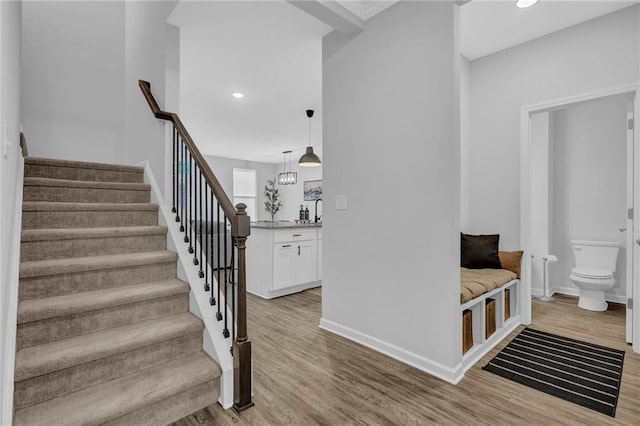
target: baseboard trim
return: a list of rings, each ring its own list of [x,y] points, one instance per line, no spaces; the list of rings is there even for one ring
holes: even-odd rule
[[[570,296],[579,297],[579,289],[575,288],[567,287],[550,287],[550,294],[561,294]],[[626,305],[626,297],[618,295],[605,293],[605,300],[608,302],[617,303]],[[542,291],[539,292],[542,294]]]
[[[321,318],[319,327],[324,330],[353,341],[397,360],[443,380],[454,385],[458,384],[464,376],[461,362],[456,367],[448,367],[432,360],[404,349],[392,344],[353,329],[323,318]]]

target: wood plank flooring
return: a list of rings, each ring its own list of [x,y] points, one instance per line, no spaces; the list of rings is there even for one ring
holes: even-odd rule
[[[255,407],[239,414],[216,405],[211,406],[177,422],[175,426],[212,425],[366,425],[478,424],[505,425],[537,424],[541,425],[572,424],[598,425],[611,424],[640,425],[640,355],[634,353],[624,341],[624,306],[612,304],[606,314],[579,310],[576,298],[558,296],[555,303],[533,302],[533,328],[626,351],[621,389],[616,418],[612,418],[504,379],[481,369],[520,329],[504,341],[468,372],[460,384],[454,386],[362,346],[318,328],[321,312],[321,297],[317,289],[272,300],[265,300],[249,295],[248,306],[250,337],[253,343]]]

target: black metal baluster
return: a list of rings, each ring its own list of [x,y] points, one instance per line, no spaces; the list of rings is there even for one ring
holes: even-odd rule
[[[227,217],[225,213],[224,218],[224,289],[225,305],[224,320],[224,327],[223,334],[225,338],[229,338],[228,320],[228,316],[226,313],[226,309],[229,303],[228,292],[228,255],[227,232]]]
[[[186,238],[186,229],[184,225],[186,221],[186,184],[186,147],[183,140],[182,143],[182,159],[180,168],[181,180],[181,186],[180,190],[181,198],[180,206],[181,212],[181,221],[180,232],[185,232],[185,243],[187,242]]]
[[[210,213],[210,223],[211,221],[210,230],[209,241],[210,253],[207,257],[211,271],[211,293],[209,301],[211,306],[214,306],[216,303],[216,299],[214,293],[215,289],[214,288],[214,260],[213,262],[214,256],[213,226],[214,220],[214,197],[212,188],[209,187],[211,208]]]
[[[188,200],[189,220],[187,221],[187,225],[189,229],[187,240],[189,244],[188,252],[191,254],[193,253],[193,248],[192,244],[193,238],[193,221],[194,223],[193,214],[193,159],[191,153],[189,153],[189,196]]]
[[[193,264],[197,266],[199,264],[197,246],[199,234],[199,230],[197,226],[201,218],[199,215],[199,205],[201,201],[199,197],[199,191],[198,180],[197,176],[199,172],[199,169],[194,159],[193,177],[194,189],[193,207],[194,205],[194,220],[192,221],[193,235]]]
[[[203,186],[202,174],[202,170],[199,169],[199,181],[198,192],[200,200],[199,207],[200,224],[199,231],[199,261],[200,269],[198,273],[199,277],[202,278],[204,277],[203,264],[205,262],[203,259],[203,225],[202,217],[203,207],[202,205],[204,200],[203,199],[202,184]],[[205,219],[204,224],[206,227],[206,221]]]
[[[217,292],[217,298],[218,302],[219,302],[221,298],[221,288],[220,269],[221,263],[220,228],[220,216],[221,210],[219,200],[217,203],[217,212],[216,224],[217,232],[217,264],[216,272],[218,285]],[[216,314],[216,319],[220,322],[222,319],[222,315],[220,305],[222,303],[218,303],[217,313]]]
[[[209,250],[210,229],[210,221],[207,225],[207,231],[205,234],[205,241],[201,241],[201,248],[204,243],[204,256],[203,260],[204,266],[204,276],[205,280],[204,289],[205,291],[209,291],[210,287],[208,282],[209,262]],[[205,199],[205,221],[209,221],[209,200],[207,200],[207,188],[205,184],[205,189],[204,193]]]
[[[173,135],[172,158],[172,173],[173,197],[173,201],[172,214],[177,212],[176,205],[177,207],[176,199],[177,195],[176,192],[176,154],[177,138],[177,134],[175,126],[173,126]]]

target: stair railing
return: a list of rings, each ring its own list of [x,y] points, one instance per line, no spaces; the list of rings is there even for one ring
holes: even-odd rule
[[[215,317],[220,322],[224,321],[223,336],[233,338],[231,350],[233,356],[234,374],[234,409],[239,412],[254,405],[251,399],[251,344],[247,335],[246,294],[246,240],[250,233],[250,219],[246,211],[247,206],[241,202],[234,207],[215,175],[203,157],[177,114],[161,110],[152,94],[149,82],[139,80],[139,86],[156,118],[173,123],[172,169],[172,212],[188,247],[188,252],[193,254],[193,265],[198,268],[199,277],[204,279],[203,290],[210,293],[209,303],[216,308]],[[227,307],[220,303],[223,297],[232,315],[229,319]],[[217,286],[213,285],[214,277],[219,282]]]

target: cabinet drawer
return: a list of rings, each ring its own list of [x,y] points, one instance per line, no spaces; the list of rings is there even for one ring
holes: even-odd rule
[[[309,230],[309,229],[304,230],[298,229],[288,231],[279,231],[274,233],[274,243],[288,242],[295,241],[311,240],[316,238],[316,230],[314,229]]]

